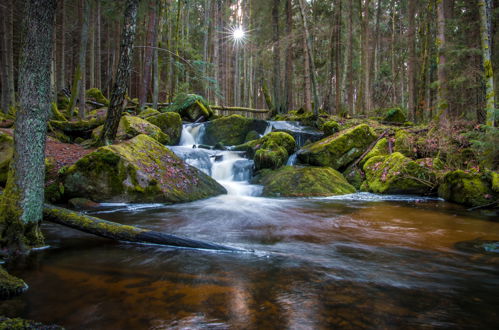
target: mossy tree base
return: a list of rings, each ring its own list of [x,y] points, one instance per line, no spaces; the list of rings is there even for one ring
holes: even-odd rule
[[[21,279],[9,274],[9,273],[0,266],[0,299],[7,299],[18,295],[25,291],[28,287],[26,283]]]

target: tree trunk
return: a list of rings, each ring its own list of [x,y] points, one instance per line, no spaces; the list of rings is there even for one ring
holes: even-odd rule
[[[311,106],[312,104],[311,79],[310,68],[309,59],[310,61],[308,54],[306,50],[307,48],[307,43],[306,36],[307,35],[303,34],[304,63],[304,109],[308,111],[312,110]]]
[[[96,33],[95,44],[96,42],[95,49],[95,86],[92,86],[103,90],[102,81],[102,63],[101,40],[101,4],[100,0],[96,0],[96,28],[95,26]],[[106,40],[106,42],[110,42],[110,40]]]
[[[110,239],[129,242],[148,243],[188,248],[205,249],[227,251],[241,251],[241,250],[217,244],[189,239],[150,230],[103,220],[98,218],[75,212],[62,208],[46,204],[43,209],[43,216],[44,220],[59,224],[91,234]]]
[[[126,104],[125,95],[127,91],[132,68],[132,61],[133,47],[136,31],[136,25],[138,4],[139,0],[127,0],[124,15],[124,22],[121,40],[120,55],[119,64],[108,111],[105,123],[101,134],[99,143],[103,145],[107,145],[111,144],[115,138],[121,116]]]
[[[309,64],[310,68],[310,73],[312,85],[312,91],[314,99],[313,110],[314,116],[318,116],[318,111],[320,104],[319,96],[318,94],[316,74],[314,59],[312,52],[312,42],[309,31],[305,9],[305,4],[304,6],[303,0],[299,0],[300,10],[303,27],[305,35],[305,49]]]
[[[494,74],[491,59],[491,22],[492,0],[479,0],[479,2],[481,29],[482,53],[484,70],[484,74],[486,86],[485,104],[486,120],[486,125],[494,127],[495,123],[495,99]]]
[[[80,73],[80,78],[78,84],[78,95],[79,99],[78,104],[78,114],[80,119],[84,118],[86,114],[86,108],[85,110],[86,100],[85,94],[86,90],[86,65],[87,49],[89,33],[90,4],[89,1],[91,0],[80,0],[82,8],[82,19],[81,26],[79,54],[78,67],[77,71],[81,72]]]
[[[277,113],[282,113],[281,96],[281,74],[280,65],[281,67],[280,58],[280,39],[279,18],[279,14],[280,0],[273,0],[272,13],[272,19],[273,41],[273,78],[273,98],[275,109]]]
[[[60,28],[58,34],[59,40],[59,44],[57,48],[59,54],[58,65],[59,65],[58,70],[57,87],[58,91],[62,90],[62,89],[67,87],[65,79],[65,50],[66,52],[65,45],[65,39],[66,41],[65,35],[66,31],[65,30],[65,10],[64,1],[59,1],[59,12],[58,19]]]
[[[157,31],[157,14],[158,6],[156,0],[151,0],[149,3],[149,20],[148,24],[147,33],[146,47],[144,53],[144,70],[142,73],[142,82],[139,89],[139,105],[140,109],[143,109],[145,104],[147,101],[147,95],[150,89],[151,81],[151,70],[153,58],[154,51],[153,47],[156,47]]]
[[[437,96],[438,100],[437,102],[438,116],[446,122],[452,121],[453,115],[450,110],[447,97],[448,95],[448,87],[446,67],[446,13],[445,9],[447,6],[447,0],[439,0],[437,3],[437,38],[436,38],[438,53],[438,91]]]
[[[292,31],[293,27],[292,14],[292,0],[285,0],[286,26],[286,37],[287,41],[286,46],[285,72],[285,85],[284,89],[285,97],[285,109],[287,113],[292,107],[293,103],[292,99],[293,93],[292,94],[293,84],[292,86],[293,79],[293,63],[292,58],[293,54],[292,41]]]
[[[354,115],[354,95],[353,72],[353,46],[354,48],[353,41],[353,1],[349,1],[349,13],[348,28],[349,32],[348,33],[348,44],[347,48],[348,52],[348,79],[347,77],[348,83],[348,103],[349,111],[350,115]]]
[[[24,34],[19,70],[19,89],[20,105],[15,119],[14,140],[14,155],[10,167],[7,185],[0,202],[0,221],[1,247],[11,253],[24,252],[35,246],[43,245],[43,237],[38,226],[42,218],[44,195],[45,162],[44,157],[47,121],[50,110],[50,78],[52,47],[52,35],[54,27],[54,19],[56,7],[56,0],[26,0],[25,5]]]
[[[342,16],[342,0],[338,0],[337,3],[336,31],[335,58],[335,110],[336,114],[341,114],[341,61],[342,55],[341,51],[342,47],[341,37],[342,33],[341,26],[342,20],[341,22]]]
[[[363,9],[362,18],[362,41],[363,47],[362,51],[363,65],[363,95],[364,99],[363,104],[363,113],[368,114],[371,110],[372,106],[371,105],[372,98],[371,93],[370,71],[371,57],[372,53],[370,48],[371,44],[370,40],[371,36],[369,22],[370,4],[370,0],[365,0]]]
[[[88,48],[89,46],[88,55],[88,62],[89,66],[88,71],[88,83],[89,88],[96,87],[95,76],[95,47],[96,31],[95,27],[96,23],[96,18],[94,4],[92,0],[90,0],[89,5],[90,9],[89,10],[89,33]]]
[[[14,0],[8,0],[6,5],[2,8],[4,16],[2,20],[3,28],[3,41],[4,59],[3,63],[5,75],[5,86],[2,86],[2,89],[5,89],[5,105],[4,107],[8,109],[9,107],[14,106],[16,101],[15,94],[14,62],[13,57],[14,57],[13,38],[13,20]]]
[[[408,52],[408,114],[409,120],[415,122],[416,120],[416,49],[415,30],[416,0],[408,0],[408,28],[407,32]]]

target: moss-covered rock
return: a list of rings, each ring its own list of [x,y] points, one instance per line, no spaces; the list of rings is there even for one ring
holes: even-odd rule
[[[417,157],[417,149],[415,145],[416,140],[416,136],[402,129],[398,129],[395,134],[395,140],[394,151],[399,152],[408,157],[413,158]]]
[[[148,107],[147,107],[139,113],[138,117],[145,119],[149,117],[159,115],[161,112],[155,109]]]
[[[328,120],[330,121],[326,121],[322,126],[322,131],[323,131],[325,136],[329,136],[339,132],[340,128],[340,126],[337,122],[333,120]]]
[[[105,97],[100,89],[96,88],[91,88],[86,91],[86,96],[87,100],[93,101],[101,104],[105,106],[109,106],[109,100]]]
[[[18,318],[8,318],[0,315],[0,330],[63,330],[64,328],[60,326],[56,325],[45,325],[41,323],[29,320]]]
[[[226,193],[225,189],[214,180],[197,169],[186,164],[172,152],[154,139],[146,135],[139,135],[134,138],[120,144],[102,147],[82,158],[66,170],[63,176],[65,198],[81,197],[91,199],[97,202],[111,201],[132,202],[155,202],[174,203],[191,201]]]
[[[256,170],[267,169],[276,169],[286,164],[288,158],[295,151],[295,140],[290,134],[283,132],[272,132],[260,138],[235,147],[234,149],[240,151],[246,151],[250,157],[254,157],[255,167]]]
[[[206,124],[206,133],[204,139],[204,144],[214,145],[219,142],[220,142],[227,146],[234,145],[239,145],[245,142],[247,134],[251,131],[255,131],[259,133],[263,133],[267,126],[267,122],[263,120],[250,119],[239,115],[233,115],[224,117],[211,121]]]
[[[122,141],[127,140],[136,136],[143,134],[150,136],[162,144],[169,144],[171,140],[169,136],[164,133],[159,127],[141,118],[134,116],[129,116],[127,115],[122,117],[119,124],[117,133],[116,138],[117,141]],[[100,126],[93,130],[92,137],[95,141],[100,136],[103,126]]]
[[[169,136],[169,145],[177,145],[180,141],[182,129],[182,120],[179,114],[174,112],[165,112],[167,113],[162,113],[155,115],[147,117],[146,120],[156,126],[160,128],[162,132]]]
[[[494,185],[492,172],[487,173],[467,172],[460,170],[447,173],[443,178],[438,190],[439,196],[445,199],[445,200],[473,207],[487,205],[499,199],[499,193],[493,190]]]
[[[364,152],[376,138],[375,133],[368,125],[362,124],[323,139],[302,148],[298,153],[298,159],[303,163],[318,166],[328,166],[337,169],[345,169],[351,163],[363,154]]]
[[[360,189],[363,182],[365,178],[365,174],[364,173],[359,167],[355,166],[349,166],[342,174],[349,183],[357,189]]]
[[[172,103],[167,109],[168,112],[176,112],[180,114],[184,119],[191,121],[196,121],[200,118],[203,117],[207,120],[211,118],[214,114],[213,110],[210,108],[209,104],[202,96],[194,94],[188,94],[182,93],[177,95],[174,99]]]
[[[404,124],[406,121],[406,117],[403,111],[399,108],[393,108],[387,110],[383,119],[384,122],[400,124]]]
[[[70,100],[66,95],[64,92],[60,91],[57,95],[57,108],[60,110],[67,110],[69,105]]]
[[[7,180],[7,176],[10,162],[13,156],[13,138],[9,135],[0,131],[0,185],[4,186]]]
[[[364,157],[359,163],[359,168],[363,168],[364,164],[371,158],[377,156],[381,156],[388,155],[389,153],[388,141],[387,138],[381,138],[376,144]]]
[[[499,173],[495,172],[492,172],[491,174],[492,190],[497,193],[499,193]]]
[[[432,192],[437,183],[437,177],[434,169],[427,165],[430,160],[420,161],[414,161],[397,152],[387,156],[376,156],[369,159],[363,167],[366,177],[367,184],[371,192],[383,194],[427,194]]]
[[[247,142],[259,139],[260,138],[260,134],[257,132],[253,130],[249,132],[248,133],[245,138],[245,141],[243,142]]]
[[[14,121],[14,117],[11,116],[0,111],[0,128],[9,128],[13,126]]]
[[[26,284],[23,280],[11,275],[5,270],[0,265],[0,299],[4,299],[16,296],[20,294],[28,288]]]
[[[286,166],[274,171],[266,171],[258,179],[258,183],[264,185],[262,196],[271,197],[302,197],[325,196],[340,195],[353,193],[356,191],[354,187],[350,185],[340,173],[333,169],[328,167],[300,167]]]

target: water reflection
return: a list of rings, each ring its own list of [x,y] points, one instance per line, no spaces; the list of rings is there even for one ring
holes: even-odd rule
[[[158,205],[152,208],[131,209],[121,205],[98,215],[107,219],[254,250],[256,253],[221,253],[112,242],[50,224],[43,225],[52,249],[37,252],[9,267],[15,275],[23,276],[32,289],[6,308],[0,306],[4,314],[21,316],[49,323],[58,323],[69,329],[128,329],[201,328],[214,329],[237,328],[422,328],[493,328],[499,324],[499,257],[455,250],[455,243],[478,238],[499,240],[499,224],[465,213],[441,201],[408,198],[396,201],[352,199],[269,199],[246,196],[225,195],[202,201],[175,206]]]

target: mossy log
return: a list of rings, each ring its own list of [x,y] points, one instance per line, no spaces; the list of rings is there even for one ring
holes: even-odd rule
[[[59,224],[91,234],[110,239],[129,242],[148,243],[187,248],[204,249],[224,251],[241,251],[241,250],[217,244],[184,238],[172,235],[132,226],[119,224],[58,207],[47,204],[44,205],[44,220]]]
[[[220,106],[210,105],[210,107],[214,110],[218,110],[237,111],[241,111],[257,113],[267,113],[270,111],[266,109],[257,109],[242,107],[230,107]]]

